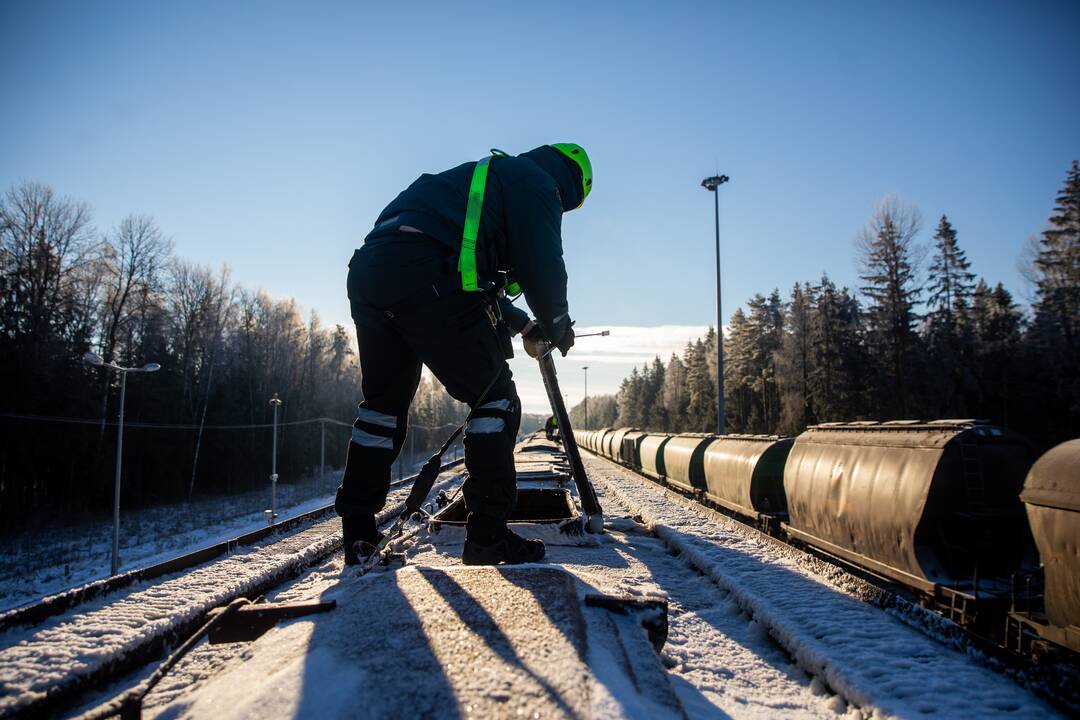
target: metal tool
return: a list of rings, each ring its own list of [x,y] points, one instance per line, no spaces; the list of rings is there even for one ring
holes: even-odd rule
[[[557,418],[559,431],[581,502],[587,531],[595,533],[603,533],[603,516],[601,507],[591,483],[586,474],[558,383],[553,360],[551,356],[552,345],[537,358],[540,370],[553,412]]]

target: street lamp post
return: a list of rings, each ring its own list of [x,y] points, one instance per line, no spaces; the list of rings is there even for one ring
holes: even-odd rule
[[[583,366],[584,376],[585,395],[584,400],[584,429],[589,429],[588,416],[588,402],[587,379],[587,372],[589,368],[588,366]]]
[[[272,472],[270,476],[271,484],[271,508],[266,512],[268,525],[272,525],[277,516],[276,511],[276,484],[278,480],[278,475],[276,471],[277,447],[278,409],[283,404],[276,392],[269,402],[272,407],[274,412],[273,427],[272,450]]]
[[[723,348],[720,257],[719,230],[718,187],[729,181],[729,177],[725,175],[717,175],[706,178],[702,181],[701,185],[714,194],[715,226],[716,268],[717,347],[717,374],[718,378],[717,431],[719,435],[725,434],[724,366]]]
[[[100,355],[92,352],[88,352],[83,355],[84,362],[97,367],[101,367],[118,372],[121,378],[121,389],[119,415],[117,449],[114,488],[114,498],[113,517],[114,525],[111,564],[111,575],[117,575],[119,571],[119,518],[124,422],[124,414],[126,395],[126,378],[128,373],[154,372],[160,369],[160,365],[156,363],[148,363],[139,368],[133,367],[126,368],[113,363],[106,363]]]

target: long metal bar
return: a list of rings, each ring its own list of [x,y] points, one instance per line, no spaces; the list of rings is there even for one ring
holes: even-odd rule
[[[256,543],[273,534],[287,532],[307,522],[335,512],[334,502],[288,519],[153,565],[128,571],[123,574],[98,580],[45,598],[34,603],[0,613],[0,633],[18,626],[35,624],[66,611],[81,604],[141,581],[184,570],[233,552],[238,548]],[[462,460],[455,460],[442,465],[440,472],[451,469],[461,464]],[[413,482],[417,476],[412,476],[391,486],[395,487]]]
[[[603,517],[602,510],[594,489],[586,474],[567,411],[559,387],[553,359],[550,352],[540,354],[538,361],[540,370],[553,412],[557,418],[560,436],[568,458],[571,464],[571,469],[586,518],[586,527],[591,532],[598,533],[603,531]]]

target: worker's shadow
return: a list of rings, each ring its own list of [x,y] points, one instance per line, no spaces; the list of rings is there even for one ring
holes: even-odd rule
[[[500,623],[474,595],[460,585],[452,574],[441,568],[421,568],[419,572],[423,578],[469,629],[486,643],[488,649],[494,653],[517,674],[523,675],[542,689],[543,693],[558,709],[560,717],[579,718],[579,713],[574,709],[582,707],[581,698],[573,699],[564,698],[552,679],[558,672],[558,668],[545,667],[542,658],[525,659],[519,656],[510,637],[506,633]],[[537,597],[534,605],[543,608],[548,620],[547,626],[560,632],[579,657],[583,657],[585,637],[583,631],[564,633],[568,621],[573,622],[565,613],[558,613],[553,604],[544,601],[545,597]],[[501,568],[494,569],[503,578],[515,578],[515,568]],[[535,590],[535,585],[521,585],[531,592]]]
[[[336,600],[338,604],[333,611],[310,618],[314,625],[305,659],[301,696],[293,717],[320,720],[336,718],[365,718],[395,720],[402,718],[456,718],[460,715],[454,691],[426,635],[412,603],[396,582],[396,573],[377,570],[363,577],[347,567],[341,581],[320,595],[322,600]]]

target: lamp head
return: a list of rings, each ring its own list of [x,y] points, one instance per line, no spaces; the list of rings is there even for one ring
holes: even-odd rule
[[[145,372],[156,372],[161,368],[160,364],[153,362],[144,365],[142,369]]]
[[[719,186],[729,181],[729,177],[725,175],[717,175],[715,176],[709,177],[703,180],[701,184],[702,186],[711,191],[716,191]]]
[[[102,357],[96,353],[92,352],[86,352],[82,357],[83,361],[88,364],[100,367],[100,366],[104,365],[104,361]]]

